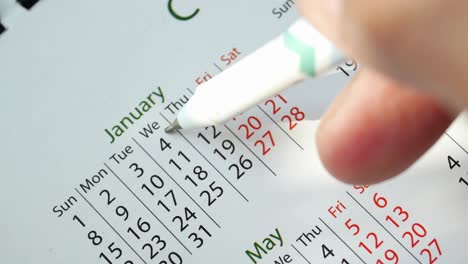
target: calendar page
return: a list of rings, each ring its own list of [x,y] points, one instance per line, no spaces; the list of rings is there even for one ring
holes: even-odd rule
[[[265,101],[223,125],[169,134],[163,131],[189,99],[198,85],[208,81],[287,28],[299,16],[293,0],[256,1],[112,0],[43,0],[27,11],[23,10],[1,21],[6,30],[0,35],[0,108],[2,113],[0,165],[1,182],[0,203],[0,263],[99,264],[205,264],[368,263],[466,263],[464,253],[468,237],[466,201],[468,197],[468,156],[467,117],[461,116],[424,157],[396,179],[372,186],[352,186],[337,182],[323,167],[316,151],[314,135],[321,115],[357,69],[357,63],[349,61],[338,67],[330,75],[303,83]]]

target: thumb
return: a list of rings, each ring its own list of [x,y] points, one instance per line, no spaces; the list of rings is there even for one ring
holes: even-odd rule
[[[323,118],[317,132],[317,145],[320,156],[324,164],[333,175],[343,181],[351,183],[368,184],[382,181],[398,174],[409,166],[425,152],[443,133],[452,121],[454,117],[436,102],[432,97],[387,78],[368,69],[363,69],[336,100]]]

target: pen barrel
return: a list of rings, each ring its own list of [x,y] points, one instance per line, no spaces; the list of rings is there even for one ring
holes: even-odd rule
[[[305,21],[299,20],[286,32],[268,43],[229,68],[209,81],[199,86],[195,93],[181,113],[178,118],[183,128],[220,124],[225,122],[264,100],[279,93],[290,86],[307,78],[321,74],[344,59],[341,53],[336,50],[332,44]]]

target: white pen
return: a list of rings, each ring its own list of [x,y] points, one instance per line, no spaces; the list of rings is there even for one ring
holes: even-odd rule
[[[264,100],[279,93],[294,84],[308,78],[317,76],[328,71],[332,67],[346,60],[343,54],[334,47],[334,45],[303,19],[298,19],[288,30],[210,80],[198,86],[194,94],[178,114],[174,122],[164,130],[168,133],[181,129],[193,129],[213,125],[222,124]]]

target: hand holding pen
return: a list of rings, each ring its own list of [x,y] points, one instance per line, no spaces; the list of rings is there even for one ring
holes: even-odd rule
[[[372,183],[384,180],[397,174],[407,168],[416,160],[443,134],[458,112],[468,105],[468,79],[462,71],[468,67],[468,53],[464,50],[468,45],[468,34],[464,33],[468,25],[468,3],[452,0],[404,1],[340,0],[303,0],[298,3],[305,19],[300,19],[282,34],[209,81],[198,87],[194,95],[179,113],[176,119],[165,131],[172,132],[178,129],[187,129],[223,123],[265,99],[307,78],[318,76],[344,60],[346,54],[355,59],[362,65],[360,72],[336,100],[324,116],[317,135],[317,145],[323,162],[331,174],[346,182],[355,183]],[[444,10],[448,14],[440,15]]]
[[[468,67],[468,2],[454,0],[392,1],[356,0],[303,0],[298,2],[301,14],[346,54],[360,62],[360,71],[335,101],[323,118],[317,136],[318,147],[322,160],[330,172],[341,180],[352,183],[372,183],[384,180],[399,173],[408,167],[428,149],[444,132],[459,112],[468,106],[468,76],[465,72]]]

